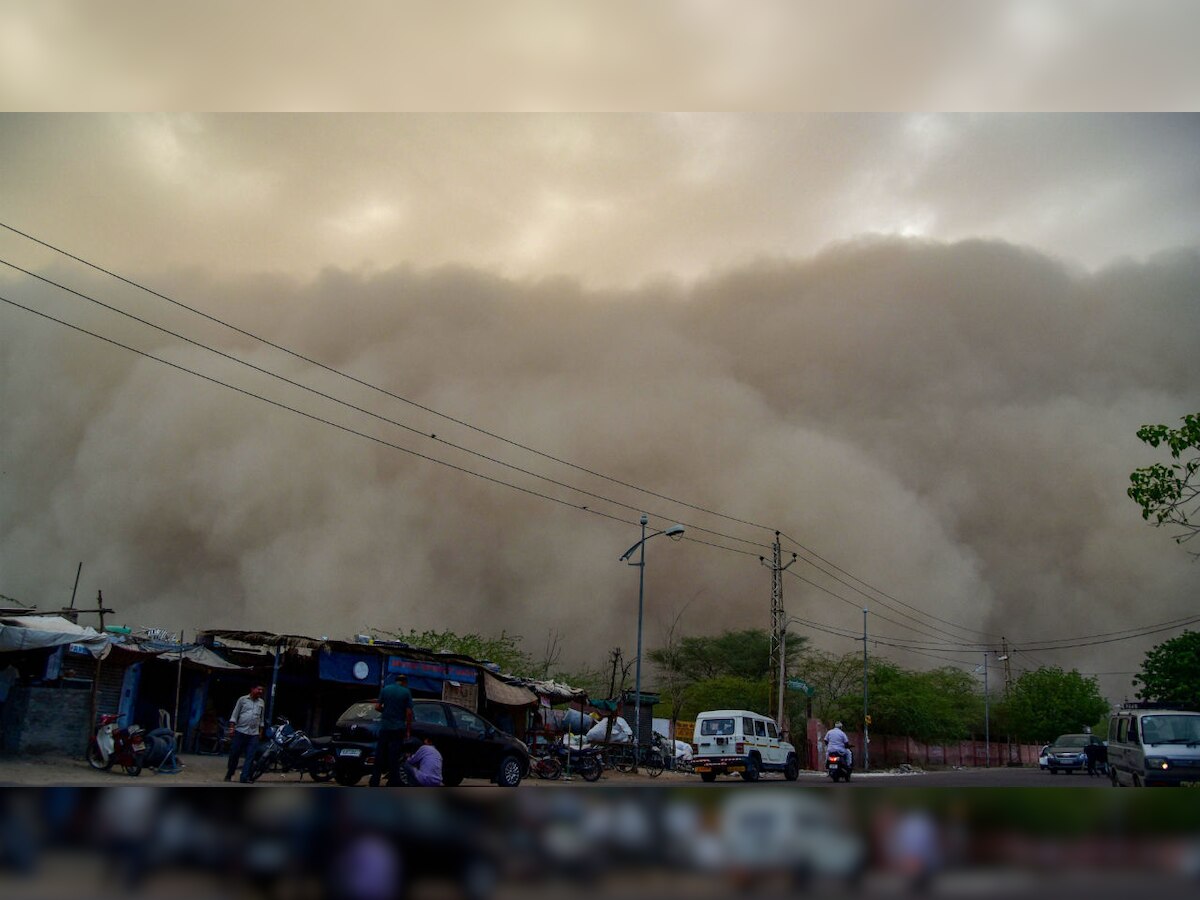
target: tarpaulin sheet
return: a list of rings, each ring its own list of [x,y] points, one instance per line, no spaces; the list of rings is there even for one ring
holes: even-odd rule
[[[537,703],[538,698],[534,693],[522,687],[505,683],[484,670],[484,685],[486,698],[494,703],[509,706],[524,706]]]
[[[23,617],[7,617],[0,621],[0,651],[19,651],[75,644],[85,647],[94,657],[101,658],[107,655],[110,645],[109,638],[89,627],[80,626],[63,617],[55,616],[27,616]]]

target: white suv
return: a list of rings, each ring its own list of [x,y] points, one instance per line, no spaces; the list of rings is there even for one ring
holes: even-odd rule
[[[779,771],[791,782],[799,776],[799,762],[794,746],[783,740],[774,719],[746,710],[714,710],[700,713],[695,722],[693,741],[693,768],[705,782],[711,782],[720,774],[739,773],[745,781],[756,781],[763,772]]]

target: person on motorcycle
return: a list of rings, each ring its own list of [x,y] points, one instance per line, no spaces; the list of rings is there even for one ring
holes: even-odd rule
[[[421,745],[404,763],[404,768],[408,778],[408,783],[413,786],[439,786],[443,785],[442,766],[443,762],[442,755],[433,744],[432,740],[429,736],[425,736]]]
[[[844,755],[847,767],[851,767],[853,758],[848,736],[842,729],[842,722],[838,720],[825,736],[826,748],[827,752],[841,751]]]

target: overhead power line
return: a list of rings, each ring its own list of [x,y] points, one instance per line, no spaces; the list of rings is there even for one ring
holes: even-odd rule
[[[244,329],[146,286],[5,223],[0,221],[0,227],[41,246],[195,315],[313,366],[432,415],[557,464],[562,465],[654,498],[735,523],[774,532],[772,527],[730,515],[653,491],[545,452],[470,423],[364,380]]]
[[[0,263],[44,283],[198,348],[299,389],[385,423],[492,463],[580,494],[634,512],[649,511],[543,475],[442,438],[346,401],[196,340],[112,305],[92,296],[33,272],[0,257]],[[765,545],[715,531],[692,523],[682,522],[687,528],[761,548]],[[673,517],[659,513],[651,514],[665,521]]]
[[[785,538],[802,550],[862,585],[878,597],[895,602],[922,615],[961,631],[992,637],[1000,638],[1001,635],[967,627],[947,619],[934,615],[889,594],[848,572],[785,533],[780,533]],[[854,588],[858,593],[864,593],[858,589]]]

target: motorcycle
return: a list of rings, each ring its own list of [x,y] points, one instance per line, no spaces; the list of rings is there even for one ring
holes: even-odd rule
[[[830,777],[835,783],[843,779],[849,781],[851,777],[852,769],[852,764],[848,761],[846,753],[842,750],[832,750],[827,755],[827,770]]]
[[[110,771],[115,764],[121,766],[126,774],[132,777],[138,776],[142,769],[146,747],[143,730],[140,726],[132,725],[127,728],[118,727],[119,716],[114,714],[104,714],[100,718],[96,732],[89,743],[86,753],[87,762],[94,769],[100,771]]]
[[[602,776],[603,764],[600,757],[600,750],[596,748],[579,748],[569,747],[558,744],[552,747],[551,752],[557,756],[562,770],[581,777],[586,781],[591,782],[596,781]]]
[[[315,782],[326,782],[334,777],[335,758],[326,741],[316,742],[301,730],[293,728],[287,718],[279,717],[274,727],[268,727],[264,744],[256,755],[249,774],[250,780],[255,781],[268,771],[277,771],[284,773],[299,771],[301,780],[306,772]]]

